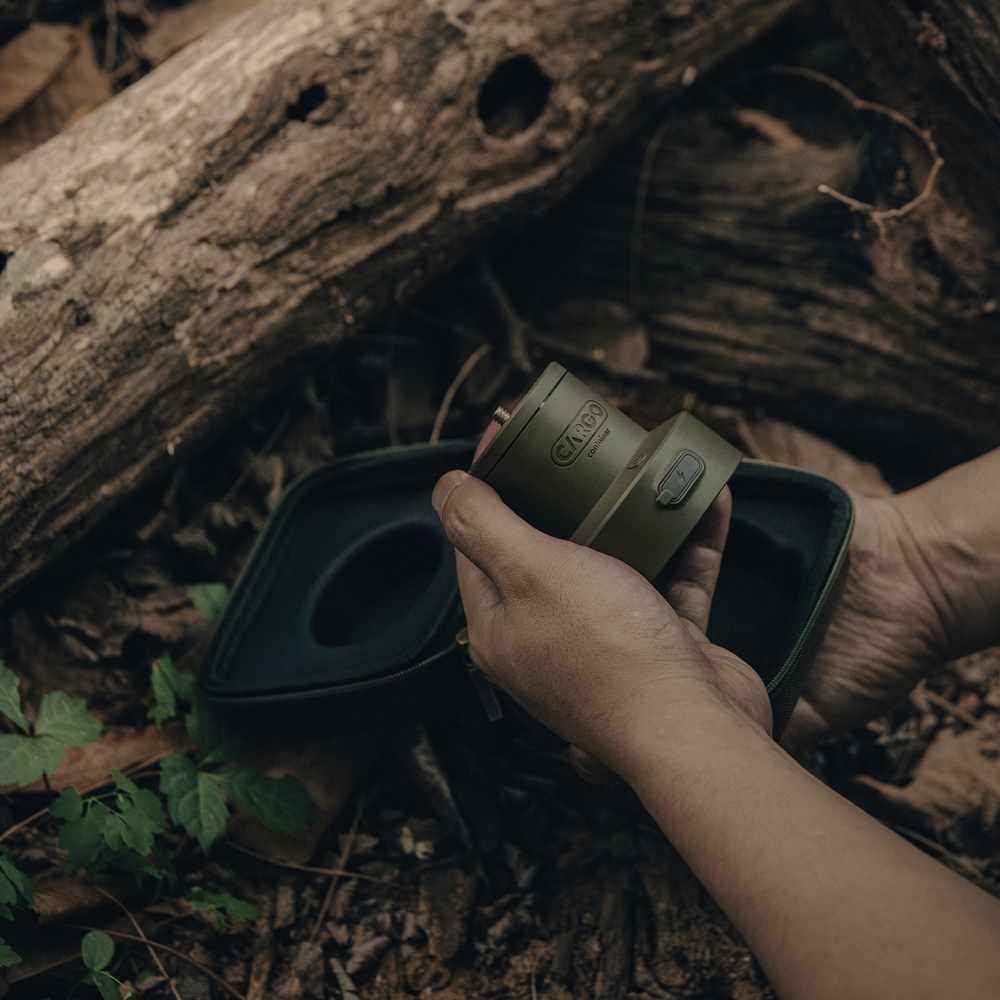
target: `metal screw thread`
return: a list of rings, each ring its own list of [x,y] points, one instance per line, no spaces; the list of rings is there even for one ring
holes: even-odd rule
[[[498,406],[495,411],[492,418],[493,420],[502,426],[508,422],[512,414],[502,406]]]

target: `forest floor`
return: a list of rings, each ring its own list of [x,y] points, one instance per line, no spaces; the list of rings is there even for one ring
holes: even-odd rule
[[[774,996],[748,949],[626,787],[591,787],[576,776],[563,745],[546,733],[507,718],[485,734],[449,722],[283,748],[256,761],[265,771],[294,774],[314,797],[318,821],[294,838],[269,832],[238,811],[208,855],[187,835],[163,835],[177,882],[140,888],[132,877],[68,875],[44,785],[0,788],[0,840],[36,885],[37,925],[6,932],[25,960],[4,970],[12,999],[97,995],[82,980],[79,925],[133,934],[136,925],[92,885],[116,895],[148,937],[177,951],[160,955],[170,986],[142,943],[122,938],[111,971],[142,997],[351,998],[726,998],[750,1000]],[[487,252],[464,263],[382,324],[342,344],[329,360],[210,444],[200,457],[131,502],[0,611],[0,652],[20,680],[30,716],[44,694],[59,690],[83,700],[106,728],[101,741],[73,751],[50,785],[92,786],[113,766],[154,779],[157,760],[192,749],[182,724],[151,725],[151,666],[164,653],[194,671],[212,627],[188,597],[190,584],[233,581],[285,486],[335,458],[371,448],[480,434],[496,404],[510,404],[530,381],[512,362],[511,340],[527,340],[530,363],[573,362],[594,388],[647,427],[688,408],[749,454],[822,472],[861,494],[882,495],[919,477],[897,468],[885,474],[816,436],[753,411],[722,408],[670,383],[669,359],[657,354],[642,323],[614,300],[568,303],[554,335],[521,325]],[[822,779],[961,875],[1000,895],[1000,648],[944,665],[888,716],[808,752],[801,762]],[[72,25],[37,24],[0,49],[0,67],[26,82],[19,97],[0,107],[0,163],[33,146],[241,6],[239,0],[202,0],[174,9],[120,0],[86,8]],[[215,921],[184,901],[194,886],[252,901],[263,913],[257,922]],[[467,358],[488,344],[447,405],[441,403]]]
[[[750,952],[626,787],[595,788],[576,777],[563,746],[551,736],[507,719],[485,735],[451,722],[285,749],[262,764],[298,776],[323,810],[324,821],[296,838],[273,834],[237,815],[207,858],[190,838],[168,839],[179,884],[140,893],[132,880],[103,880],[137,914],[149,936],[201,961],[244,995],[254,966],[259,997],[438,997],[722,997],[744,1000],[772,995]],[[203,457],[142,497],[21,595],[2,617],[4,658],[28,686],[30,704],[52,689],[83,699],[107,727],[103,741],[73,752],[51,784],[90,784],[110,763],[124,770],[188,747],[183,729],[149,725],[151,662],[166,649],[180,668],[196,662],[210,628],[186,595],[192,582],[232,581],[285,483],[356,448],[427,440],[450,365],[435,328],[410,315],[393,334],[372,333],[345,345],[334,360],[212,446]],[[996,823],[1000,799],[996,766],[1000,718],[1000,649],[944,666],[888,716],[807,753],[803,764],[958,873],[995,892],[1000,884]],[[44,900],[42,928],[31,935],[24,963],[7,970],[14,997],[64,996],[82,973],[66,923],[123,928],[123,918],[79,876],[67,876],[54,822],[44,817],[4,839]],[[771,457],[796,460],[873,492],[887,489],[875,471],[818,439],[775,421],[756,421],[756,454],[767,440]],[[225,934],[182,901],[193,885],[253,901],[265,914],[254,926],[227,921]],[[684,397],[656,388],[616,393],[614,382],[593,377],[593,383],[643,421],[665,419]],[[120,948],[115,975],[152,998],[168,994],[142,944]],[[184,999],[224,995],[199,970],[168,954],[163,961]],[[5,828],[45,807],[45,791],[7,787],[0,802],[0,822]],[[475,435],[494,403],[512,401],[500,393],[494,399],[452,410],[445,424],[448,436]],[[747,449],[734,414],[694,401],[694,409]],[[407,414],[395,428],[386,423],[386,411]]]

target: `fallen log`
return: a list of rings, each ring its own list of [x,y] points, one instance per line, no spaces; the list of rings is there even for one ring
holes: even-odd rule
[[[811,143],[762,111],[720,110],[710,99],[672,120],[657,154],[650,161],[648,133],[622,146],[567,199],[517,240],[502,240],[497,260],[518,303],[534,303],[533,322],[556,338],[559,302],[606,297],[631,306],[652,341],[651,364],[666,371],[673,383],[711,401],[783,418],[835,441],[852,453],[876,462],[900,487],[1000,445],[1000,283],[994,278],[1000,259],[989,232],[958,216],[938,192],[917,210],[886,224],[884,234],[818,189],[821,183],[845,192],[857,191],[869,161],[868,142],[844,135],[836,146]],[[798,104],[812,114],[815,84],[775,78],[788,108]],[[645,162],[648,172],[638,234],[636,192]],[[890,176],[904,160],[890,160]]]
[[[125,496],[198,448],[288,377],[456,260],[481,232],[513,215],[537,212],[561,196],[606,152],[692,77],[769,26],[795,5],[793,0],[690,0],[583,0],[554,4],[531,1],[265,0],[173,58],[63,134],[0,171],[0,246],[7,263],[0,280],[0,598],[76,539]]]
[[[993,0],[922,0],[918,6],[899,0],[882,0],[878,3],[857,3],[850,0],[831,0],[831,9],[846,28],[882,98],[931,132],[950,170],[943,178],[943,192],[964,204],[975,220],[987,214],[994,232],[1000,220],[1000,191],[996,179],[996,165],[1000,160],[1000,6]]]

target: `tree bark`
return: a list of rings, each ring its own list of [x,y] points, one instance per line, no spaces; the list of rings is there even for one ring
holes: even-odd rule
[[[772,24],[794,5],[793,0],[582,0],[547,4],[536,0],[417,2],[410,0],[266,0],[185,50],[62,135],[0,171],[0,250],[11,255],[0,278],[0,597],[5,595],[131,492],[189,454],[321,351],[407,296],[469,248],[477,234],[513,215],[539,211],[565,193],[596,160],[675,92],[687,67],[705,68]]]
[[[932,133],[949,168],[942,179],[944,193],[962,200],[976,219],[988,212],[993,230],[1000,221],[1000,187],[997,183],[997,164],[1000,160],[1000,2],[994,0],[922,0],[918,6],[901,0],[880,0],[876,3],[859,3],[854,0],[831,0],[831,9],[846,28],[880,94],[880,99],[893,105]]]
[[[635,245],[636,191],[650,136],[644,135],[620,148],[567,199],[527,233],[501,242],[496,259],[517,303],[534,303],[531,319],[548,335],[560,338],[558,304],[567,300],[604,297],[631,305],[649,333],[652,364],[666,371],[672,383],[710,401],[767,413],[809,429],[880,465],[898,485],[924,478],[1000,444],[1000,337],[996,336],[1000,288],[989,272],[999,259],[976,226],[960,223],[938,194],[918,211],[888,224],[883,236],[817,189],[820,184],[854,192],[868,160],[865,143],[845,137],[837,146],[819,146],[790,134],[785,145],[767,139],[727,113],[697,107],[673,120],[652,165],[639,242]],[[806,109],[816,99],[810,90],[800,96]]]

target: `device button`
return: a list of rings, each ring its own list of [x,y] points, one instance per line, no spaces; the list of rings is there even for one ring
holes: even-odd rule
[[[692,452],[684,452],[678,458],[667,474],[660,483],[657,489],[657,503],[665,507],[675,505],[681,501],[704,470],[705,466],[703,460]]]

